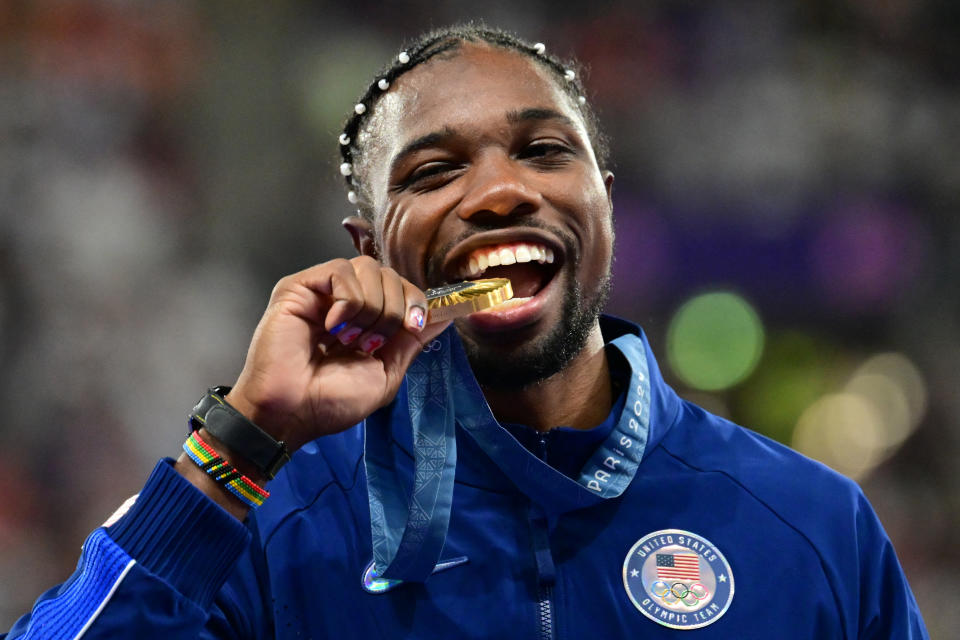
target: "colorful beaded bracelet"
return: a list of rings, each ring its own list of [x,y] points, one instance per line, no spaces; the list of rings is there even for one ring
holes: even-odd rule
[[[183,449],[187,454],[201,469],[243,502],[252,508],[260,506],[271,495],[247,477],[239,472],[221,457],[217,453],[210,445],[200,438],[197,432],[192,432],[183,445]]]

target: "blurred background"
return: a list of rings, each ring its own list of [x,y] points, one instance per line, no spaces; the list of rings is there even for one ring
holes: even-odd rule
[[[579,2],[449,2],[209,2],[90,0],[0,0],[0,487],[0,630],[8,628],[41,592],[72,573],[84,537],[140,486],[158,457],[177,454],[186,430],[185,414],[209,385],[233,383],[273,283],[283,275],[353,250],[338,222],[351,212],[337,173],[336,141],[342,120],[377,68],[399,51],[405,36],[454,21],[479,17],[587,63],[589,91],[612,141],[618,247],[611,311],[642,323],[677,391],[707,408],[809,454],[862,483],[894,542],[934,638],[956,637],[960,591],[960,472],[960,93],[960,4],[947,0],[867,0]]]

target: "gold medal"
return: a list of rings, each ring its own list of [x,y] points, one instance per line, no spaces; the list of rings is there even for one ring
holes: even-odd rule
[[[428,323],[434,323],[453,319],[498,305],[512,298],[513,294],[510,280],[505,278],[491,278],[457,283],[429,289],[425,292],[428,305]]]

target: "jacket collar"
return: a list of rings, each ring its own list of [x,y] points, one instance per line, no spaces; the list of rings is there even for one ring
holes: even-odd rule
[[[681,400],[665,382],[651,350],[647,337],[638,325],[613,316],[603,315],[599,320],[605,344],[626,334],[636,336],[646,353],[650,390],[650,414],[649,427],[643,459],[647,458],[667,433],[675,421],[679,411]],[[483,452],[473,439],[458,428],[457,433],[457,458],[456,483],[496,492],[511,493],[516,491],[516,485]],[[412,465],[412,440],[410,431],[397,425],[392,430],[393,442]],[[574,435],[570,441],[591,442],[597,444],[598,438],[584,438]],[[394,402],[406,402],[404,386]],[[615,357],[621,357],[617,351],[608,347]]]

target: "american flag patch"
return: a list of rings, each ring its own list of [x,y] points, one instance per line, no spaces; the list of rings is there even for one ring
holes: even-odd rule
[[[657,577],[661,579],[695,581],[700,581],[699,556],[693,553],[675,553],[673,554],[657,554],[656,559]]]

